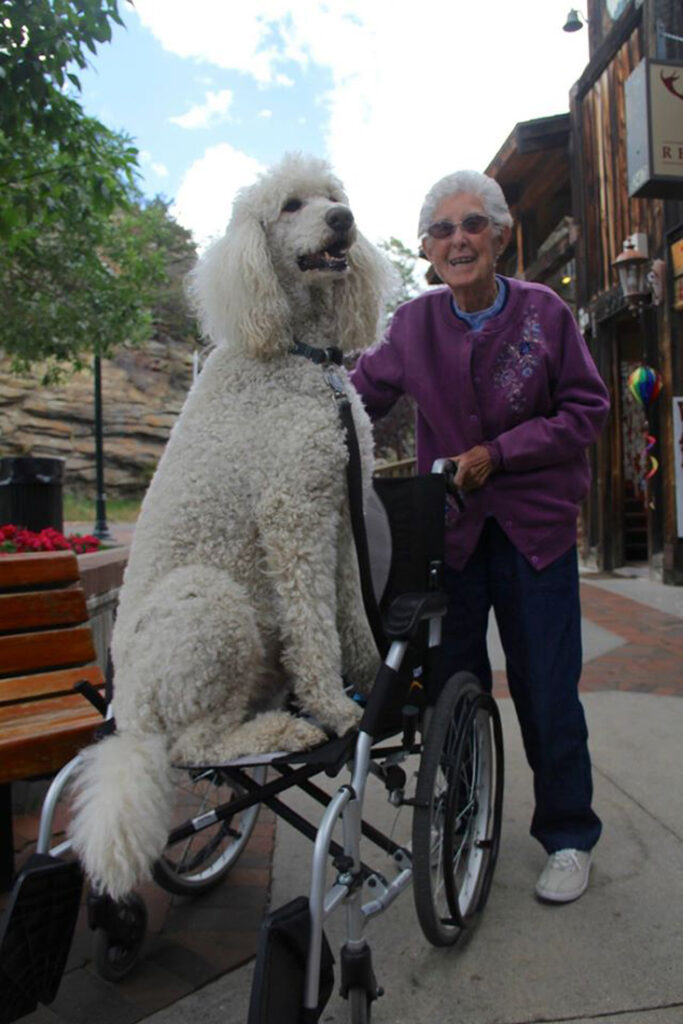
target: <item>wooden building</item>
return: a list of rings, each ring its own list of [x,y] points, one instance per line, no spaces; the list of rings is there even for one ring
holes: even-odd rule
[[[612,413],[603,437],[593,452],[593,490],[582,512],[581,553],[606,570],[638,564],[669,583],[683,584],[683,242],[683,1],[671,0],[588,0],[589,63],[571,91],[564,141],[561,116],[519,124],[486,170],[501,183],[517,223],[517,235],[504,258],[503,272],[548,283],[569,301],[612,396]],[[673,123],[668,121],[664,171],[651,159],[657,173],[636,166],[645,144],[657,145],[650,91],[635,88],[651,64],[672,96]],[[648,256],[648,289],[636,311],[625,300],[613,265],[628,237]],[[646,412],[628,390],[628,375],[644,362],[661,373],[662,391]],[[658,460],[658,470],[648,478],[653,456]],[[647,434],[657,440],[646,452]]]
[[[573,307],[575,298],[574,250],[576,237],[572,214],[569,156],[570,121],[569,113],[518,123],[484,172],[496,179],[502,187],[515,222],[514,235],[499,264],[502,273],[544,283],[552,287]]]
[[[647,114],[627,104],[628,81],[644,57],[681,63],[680,121],[675,128],[683,145],[683,42],[670,37],[683,35],[683,3],[677,0],[588,0],[590,61],[570,95],[571,171],[574,216],[577,224],[577,302],[580,322],[612,396],[613,406],[609,426],[597,450],[595,485],[587,521],[586,541],[597,548],[600,564],[609,570],[640,561],[669,583],[683,583],[683,536],[679,537],[676,486],[681,449],[675,442],[674,398],[683,394],[683,312],[675,308],[673,252],[675,244],[683,235],[683,158],[679,178],[636,197],[629,176],[628,146]],[[636,235],[652,265],[649,294],[636,316],[624,299],[613,264],[628,237]],[[646,412],[627,389],[628,376],[643,362],[662,374],[662,392]],[[646,479],[653,465],[646,450],[647,434],[657,439],[651,452],[659,462],[658,472]]]

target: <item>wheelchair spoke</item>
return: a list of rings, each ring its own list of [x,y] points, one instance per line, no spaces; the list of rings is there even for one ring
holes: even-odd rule
[[[171,892],[184,895],[204,891],[215,885],[226,875],[243,851],[249,839],[261,805],[256,804],[222,821],[210,819],[187,838],[168,847],[154,868],[154,877],[161,886]],[[198,771],[184,770],[177,785],[176,816],[178,820],[197,820],[231,801],[241,792],[219,768]],[[254,770],[255,781],[261,783],[265,777],[265,769],[259,767]]]

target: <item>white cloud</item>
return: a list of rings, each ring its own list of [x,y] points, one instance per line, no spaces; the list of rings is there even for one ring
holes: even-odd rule
[[[188,19],[186,0],[135,0],[138,15],[169,51],[250,75],[259,84],[277,85],[284,73],[292,79],[292,61],[304,70],[315,64],[328,70],[332,85],[318,107],[325,124],[326,155],[346,184],[362,230],[374,240],[394,234],[413,246],[418,212],[425,192],[438,177],[460,167],[485,168],[518,122],[567,111],[569,90],[587,63],[587,31],[571,36],[561,31],[567,0],[481,0],[475,3],[434,0],[428,8],[397,6],[394,0],[255,0],[244,6],[217,0],[195,0]],[[301,148],[294,131],[290,148]]]
[[[268,109],[263,109],[258,112],[257,117],[264,119],[268,119],[272,118],[273,114],[272,110]]]
[[[218,92],[208,91],[205,95],[205,103],[191,107],[185,114],[171,117],[169,121],[187,129],[209,128],[224,122],[229,119],[229,109],[232,104],[234,96],[232,90],[223,90]]]
[[[194,0],[189,15],[187,0],[136,0],[135,8],[143,24],[150,29],[167,50],[183,57],[199,58],[222,68],[238,70],[252,75],[257,81],[266,82],[272,81],[274,66],[283,55],[282,45],[278,50],[272,35],[272,26],[284,23],[291,8],[289,0],[252,0],[247,4],[227,3],[223,0]]]
[[[192,231],[199,246],[203,247],[213,238],[222,234],[230,218],[233,200],[238,189],[252,183],[263,168],[255,159],[225,143],[224,143],[207,149],[201,158],[194,162],[184,176],[171,211],[173,216],[183,225]]]
[[[147,150],[141,150],[139,153],[139,161],[142,167],[148,167],[159,177],[167,177],[169,174],[169,170],[163,163],[154,161],[151,153]]]

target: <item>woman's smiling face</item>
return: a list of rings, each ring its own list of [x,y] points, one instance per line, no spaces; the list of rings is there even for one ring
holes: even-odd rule
[[[437,239],[428,234],[423,240],[423,250],[440,278],[451,290],[459,307],[464,311],[473,312],[488,308],[495,299],[497,288],[495,280],[495,266],[498,255],[509,239],[510,229],[506,227],[499,231],[490,220],[480,234],[467,234],[460,225],[463,219],[473,214],[482,214],[487,216],[482,199],[474,193],[459,193],[444,199],[437,207],[433,219],[433,223],[446,220],[459,225],[449,238]]]

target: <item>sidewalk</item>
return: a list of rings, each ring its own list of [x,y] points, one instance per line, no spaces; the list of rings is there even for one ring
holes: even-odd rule
[[[683,1019],[683,796],[683,590],[645,580],[589,575],[582,577],[584,628],[584,699],[591,735],[597,808],[606,826],[596,854],[591,889],[581,901],[561,908],[539,905],[531,893],[545,855],[527,835],[532,790],[514,713],[504,687],[501,654],[492,635],[496,688],[504,723],[506,751],[506,799],[501,854],[488,906],[477,931],[452,950],[435,950],[422,938],[408,891],[369,930],[377,976],[387,993],[373,1008],[373,1021],[394,1024],[422,1021],[473,1024],[526,1024],[530,1021],[615,1024],[680,1024]],[[55,1003],[23,1019],[29,1024],[90,1022],[176,1024],[198,1017],[206,1024],[245,1024],[252,966],[231,970],[253,954],[256,930],[268,898],[274,908],[306,890],[311,846],[286,825],[278,824],[271,871],[268,843],[274,827],[262,818],[257,873],[249,873],[249,850],[224,886],[198,903],[166,897],[140,965],[117,987],[99,980],[88,965],[87,932],[81,931],[78,963],[72,963]],[[382,793],[370,792],[367,818],[380,824],[393,814]],[[347,1005],[334,992],[321,1018],[325,1024],[347,1021]],[[328,932],[334,953],[338,951],[343,914],[337,914]],[[218,949],[233,948],[233,962],[218,966]],[[409,829],[409,815],[403,810],[398,830]]]

